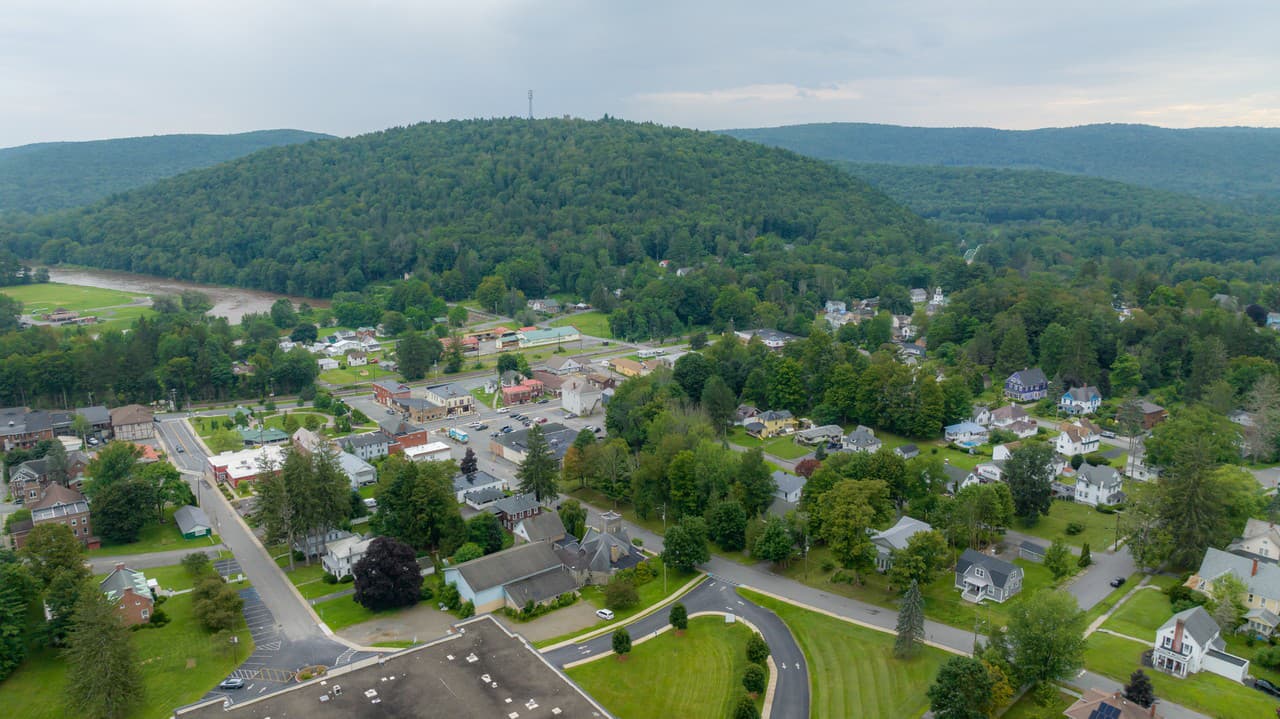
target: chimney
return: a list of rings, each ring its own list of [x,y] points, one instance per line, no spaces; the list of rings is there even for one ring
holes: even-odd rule
[[[1182,654],[1182,640],[1184,629],[1184,623],[1183,619],[1179,618],[1176,623],[1171,649],[1174,653]]]
[[[603,526],[603,530],[605,534],[616,535],[621,527],[621,522],[622,518],[620,514],[612,510],[601,515]]]
[[[1255,557],[1252,561],[1251,577],[1256,576],[1258,569],[1258,561]]]

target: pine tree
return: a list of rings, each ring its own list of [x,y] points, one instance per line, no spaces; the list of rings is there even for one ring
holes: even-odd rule
[[[619,628],[613,632],[612,639],[612,649],[621,661],[631,651],[632,641],[629,632],[624,628]]]
[[[1077,566],[1081,568],[1086,568],[1092,564],[1089,542],[1085,542],[1082,546],[1081,554],[1077,562]]]
[[[537,501],[542,503],[545,499],[554,497],[559,493],[556,485],[557,473],[556,461],[551,452],[541,425],[534,425],[528,432],[525,458],[517,472],[517,477],[520,481],[519,488],[521,492],[534,494]]]
[[[145,690],[129,632],[120,620],[113,605],[98,590],[83,593],[76,605],[72,627],[64,656],[68,664],[66,698],[70,714],[91,719],[121,719],[132,715]]]
[[[900,605],[896,630],[898,635],[895,640],[894,653],[897,658],[904,659],[912,657],[917,653],[923,634],[924,613],[923,600],[919,590],[917,582],[913,580]]]
[[[682,603],[678,602],[673,604],[669,612],[669,622],[673,628],[678,631],[684,631],[688,625],[688,617],[687,610]]]
[[[1131,674],[1130,681],[1124,688],[1124,697],[1144,707],[1150,707],[1155,701],[1154,689],[1150,679],[1143,670],[1139,669]]]

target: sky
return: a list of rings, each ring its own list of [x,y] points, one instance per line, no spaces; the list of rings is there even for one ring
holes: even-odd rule
[[[1094,0],[845,1],[663,0],[214,0],[4,0],[0,5],[0,147],[37,142],[192,132],[220,133],[289,127],[347,136],[427,120],[524,115],[532,88],[535,116],[614,117],[705,129],[846,121],[931,126],[987,126],[1018,130],[1106,122],[1136,122],[1172,127],[1236,125],[1280,126],[1280,4],[1272,0]]]

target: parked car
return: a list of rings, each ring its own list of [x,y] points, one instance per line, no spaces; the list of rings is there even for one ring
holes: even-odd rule
[[[222,681],[218,686],[219,689],[228,690],[235,690],[243,688],[245,684],[244,679],[232,677],[234,678],[228,678]]]
[[[386,414],[391,415],[392,415],[396,414],[396,410],[389,408],[386,410]]]
[[[99,443],[98,439],[94,437],[90,437],[86,440],[90,446],[97,446]]]
[[[508,425],[506,426],[505,426],[501,429],[501,433],[504,434],[512,432],[514,430]]]
[[[497,408],[496,412],[500,414],[504,414],[509,413],[509,408],[505,407]]]
[[[1101,430],[1100,433],[1102,437],[1107,438],[1116,438],[1116,432],[1109,430]]]
[[[1254,688],[1258,690],[1273,696],[1280,697],[1280,687],[1279,687],[1267,680],[1259,678],[1255,680]]]
[[[488,429],[488,425],[484,423],[478,422],[475,425],[475,429],[482,431]]]
[[[376,509],[378,505],[377,504],[377,500],[374,498],[366,498],[362,500],[366,508],[371,509]]]
[[[549,399],[544,398],[537,400],[537,404],[545,404],[549,403]]]
[[[1126,577],[1121,576],[1117,576],[1110,581],[1110,586],[1117,588],[1123,585],[1127,581]]]
[[[536,423],[540,425],[545,424],[549,421],[546,417],[540,417],[536,419]]]
[[[611,610],[602,608],[596,611],[596,616],[603,620],[608,621],[613,620],[615,615]]]

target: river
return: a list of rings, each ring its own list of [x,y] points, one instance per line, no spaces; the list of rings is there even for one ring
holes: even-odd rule
[[[176,295],[188,290],[198,291],[208,296],[214,304],[209,314],[226,318],[233,324],[238,324],[246,313],[267,313],[274,302],[284,296],[297,304],[305,302],[314,307],[328,307],[328,301],[274,294],[261,291],[222,286],[205,285],[179,280],[105,270],[50,267],[49,272],[51,282],[102,288],[152,295]]]

